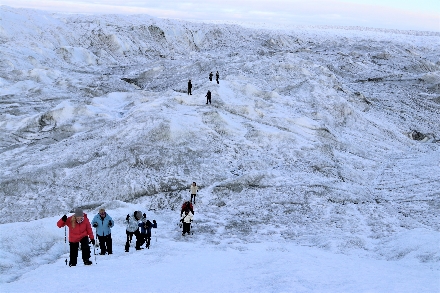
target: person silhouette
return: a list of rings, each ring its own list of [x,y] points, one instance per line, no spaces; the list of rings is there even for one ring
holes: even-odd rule
[[[207,103],[208,105],[208,101],[210,105],[211,103],[211,93],[209,89],[207,93],[205,96],[207,99],[206,105]]]
[[[188,95],[192,95],[191,91],[192,87],[192,84],[190,79],[188,82]]]

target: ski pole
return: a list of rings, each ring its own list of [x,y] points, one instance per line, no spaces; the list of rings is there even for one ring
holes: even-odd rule
[[[98,247],[99,243],[99,241],[97,233],[97,228],[95,228],[95,244],[93,245],[95,249],[95,247]],[[95,253],[95,264],[96,262],[96,251]]]
[[[94,249],[94,252],[95,264],[97,264],[96,258],[96,254],[95,245],[93,245]]]
[[[96,257],[96,248],[99,242],[97,231],[97,228],[95,228],[95,244],[93,245],[94,249],[95,260],[95,264],[97,264]]]
[[[65,225],[65,254],[67,254],[67,228]],[[67,255],[65,261],[66,265],[68,264],[67,257]]]
[[[97,228],[95,228],[95,234],[96,238],[95,236],[96,240],[95,238],[95,244],[97,248],[99,245],[99,240],[97,232]]]

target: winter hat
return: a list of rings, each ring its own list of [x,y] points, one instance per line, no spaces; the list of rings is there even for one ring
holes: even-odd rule
[[[76,208],[74,214],[75,217],[83,217],[84,215],[83,210],[80,208]]]
[[[141,219],[142,217],[142,212],[140,211],[136,211],[134,214],[135,218],[137,219]]]

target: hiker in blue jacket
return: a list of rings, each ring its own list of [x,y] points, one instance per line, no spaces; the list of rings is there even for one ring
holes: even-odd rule
[[[156,220],[153,220],[153,223],[146,219],[146,215],[144,212],[142,221],[138,224],[141,229],[141,240],[143,236],[143,241],[141,245],[143,245],[143,243],[146,243],[146,248],[148,248],[149,249],[151,237],[151,229],[153,228],[157,228],[157,224]]]
[[[105,209],[101,208],[98,214],[94,217],[92,221],[92,225],[96,230],[96,234],[99,240],[99,244],[101,252],[99,253],[102,255],[108,254],[112,254],[112,246],[111,229],[114,225],[114,221],[112,220],[111,216],[106,213]]]

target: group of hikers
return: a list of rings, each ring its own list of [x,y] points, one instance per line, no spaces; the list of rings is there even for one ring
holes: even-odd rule
[[[157,228],[157,223],[154,219],[153,222],[149,221],[146,217],[146,214],[139,211],[135,211],[131,217],[128,213],[125,220],[126,226],[126,237],[125,252],[129,252],[130,243],[132,242],[133,234],[136,238],[135,247],[136,250],[141,250],[143,245],[146,244],[146,248],[149,249],[151,237],[151,228]]]
[[[78,251],[81,249],[84,265],[92,265],[90,260],[91,254],[89,243],[95,246],[96,243],[92,227],[95,228],[95,233],[98,239],[100,250],[100,255],[111,254],[113,253],[111,230],[115,223],[109,214],[102,207],[94,217],[91,223],[88,218],[81,208],[76,208],[73,215],[69,217],[65,214],[57,223],[58,228],[69,227],[69,239],[70,253],[69,266],[77,266]],[[125,252],[129,252],[130,245],[134,234],[135,238],[135,249],[140,251],[145,243],[145,248],[149,249],[151,240],[151,232],[152,228],[157,228],[157,222],[148,220],[146,214],[136,210],[132,215],[128,214],[125,219],[126,229],[126,237]],[[191,200],[183,203],[180,213],[180,220],[183,225],[182,235],[190,234],[191,224],[193,220],[194,212],[192,203],[195,201],[198,190],[197,182],[193,182],[190,187]]]
[[[206,104],[211,104],[211,93],[209,89],[207,93],[205,96],[207,99]],[[192,95],[192,84],[190,79],[188,82],[188,89],[187,91],[188,95]],[[218,85],[219,83],[219,73],[217,70],[216,75],[216,81]],[[212,81],[213,75],[213,74],[211,71],[209,75],[209,80]]]
[[[180,214],[181,216],[180,222],[181,222],[183,227],[182,236],[185,236],[185,233],[190,234],[191,226],[191,224],[193,220],[194,213],[193,202],[195,205],[196,197],[196,196],[198,192],[198,187],[196,183],[197,182],[192,182],[190,189],[191,197],[190,201],[188,201],[184,202],[181,208]]]

